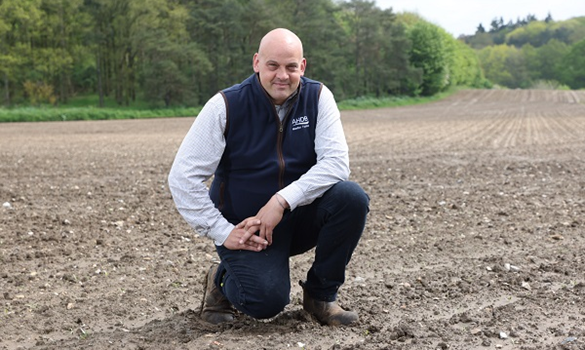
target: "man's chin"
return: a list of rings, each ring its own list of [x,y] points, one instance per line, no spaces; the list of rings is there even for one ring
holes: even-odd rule
[[[290,90],[290,87],[288,86],[283,87],[275,86],[273,88],[274,93],[280,95],[288,94]]]
[[[279,91],[275,91],[275,93],[271,94],[271,96],[274,102],[279,102],[276,104],[282,104],[291,95],[288,91],[284,91],[280,90]]]

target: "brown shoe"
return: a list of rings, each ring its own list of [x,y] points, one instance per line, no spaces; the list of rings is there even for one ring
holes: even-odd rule
[[[348,325],[352,324],[358,321],[358,314],[354,312],[344,310],[338,305],[336,301],[330,302],[316,300],[310,297],[305,288],[304,284],[301,280],[299,283],[303,289],[303,306],[304,310],[311,314],[321,323],[325,325],[335,326]]]
[[[218,324],[226,322],[230,322],[234,320],[234,310],[232,306],[225,296],[221,292],[219,288],[214,284],[214,279],[218,269],[218,264],[212,265],[207,274],[206,278],[204,294],[201,311],[201,318],[205,321],[214,324]]]

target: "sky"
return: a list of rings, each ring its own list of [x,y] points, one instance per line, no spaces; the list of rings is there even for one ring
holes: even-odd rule
[[[395,13],[407,11],[416,13],[428,21],[441,27],[454,36],[474,34],[479,24],[483,25],[485,29],[490,30],[492,19],[502,17],[505,23],[525,18],[530,14],[535,15],[538,20],[544,20],[550,12],[554,21],[565,20],[574,17],[585,16],[585,0],[544,0],[538,1],[530,0],[375,0],[376,6],[382,9],[392,8]]]

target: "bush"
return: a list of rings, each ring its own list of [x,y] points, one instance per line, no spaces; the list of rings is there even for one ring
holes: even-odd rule
[[[43,82],[33,82],[28,80],[23,83],[25,93],[29,100],[32,105],[39,105],[42,103],[48,103],[54,105],[57,99],[54,94],[52,86]]]
[[[530,89],[549,90],[570,90],[570,88],[566,85],[562,84],[557,81],[551,80],[539,80],[535,82],[534,82],[530,88]]]

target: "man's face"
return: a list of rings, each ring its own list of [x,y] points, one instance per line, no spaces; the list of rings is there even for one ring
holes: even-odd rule
[[[275,104],[279,105],[285,102],[288,97],[296,90],[305,71],[306,61],[302,56],[302,49],[300,46],[275,43],[263,46],[260,52],[254,55],[253,63],[254,71],[259,74],[261,84],[271,97]]]

